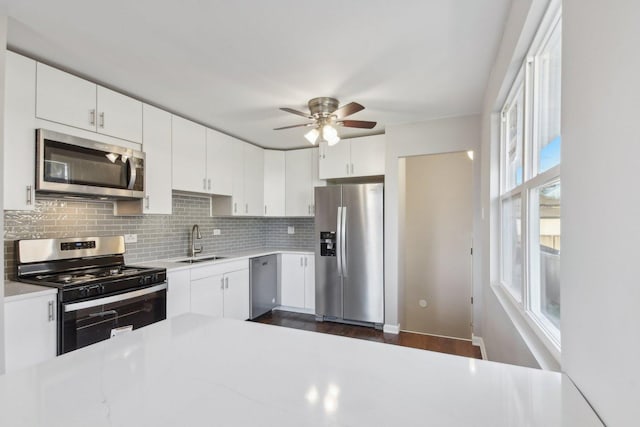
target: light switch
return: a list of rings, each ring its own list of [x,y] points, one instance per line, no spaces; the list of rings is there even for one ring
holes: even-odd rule
[[[214,236],[218,236],[221,235],[221,230],[219,229],[213,229],[213,234]]]
[[[137,234],[125,234],[124,237],[125,243],[137,243]]]
[[[295,227],[293,226],[288,226],[288,230],[287,228],[288,234],[295,234]]]

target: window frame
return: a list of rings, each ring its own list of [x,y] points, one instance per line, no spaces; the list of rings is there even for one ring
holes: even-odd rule
[[[557,181],[561,184],[561,162],[542,172],[538,172],[539,166],[538,134],[541,114],[537,83],[540,70],[539,58],[558,30],[562,38],[562,18],[561,7],[553,10],[548,10],[536,32],[532,43],[499,111],[500,123],[499,176],[499,247],[499,283],[508,299],[517,309],[535,333],[552,353],[561,353],[561,331],[542,313],[537,313],[532,304],[537,301],[536,294],[540,296],[542,284],[538,272],[532,270],[532,242],[533,222],[540,220],[539,215],[534,219],[532,213],[533,203],[539,203],[533,196],[541,187]],[[521,201],[521,245],[522,263],[520,299],[504,281],[505,257],[503,222],[503,205],[505,201],[519,196]],[[522,182],[507,190],[507,182],[510,171],[508,165],[509,159],[507,151],[509,125],[507,114],[522,90],[524,112],[520,115],[523,119],[522,154]]]

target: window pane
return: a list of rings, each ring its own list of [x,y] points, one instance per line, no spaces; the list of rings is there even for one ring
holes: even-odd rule
[[[505,172],[504,187],[504,191],[508,191],[523,183],[523,86],[521,85],[517,90],[514,98],[511,104],[505,112],[503,156],[506,168]]]
[[[559,23],[540,53],[536,58],[537,71],[536,86],[536,107],[537,127],[536,140],[537,172],[540,173],[560,164],[561,122],[561,28]]]
[[[521,199],[520,195],[502,201],[502,281],[511,293],[518,301],[522,301],[522,242]]]
[[[531,223],[536,222],[535,235],[531,236],[532,265],[531,296],[531,310],[551,323],[558,331],[560,327],[560,269],[561,227],[560,219],[561,207],[561,189],[559,180],[532,190],[532,199],[537,205],[532,211]]]

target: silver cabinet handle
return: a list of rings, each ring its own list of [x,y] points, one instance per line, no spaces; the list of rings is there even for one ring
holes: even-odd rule
[[[351,164],[351,172],[352,176],[354,172],[354,166],[352,162]]]
[[[48,321],[51,322],[55,320],[54,301],[48,301]]]
[[[146,209],[149,209],[150,207],[150,196],[148,195],[146,196],[145,197],[146,205]]]
[[[312,213],[311,212],[311,205],[308,205],[308,214]]]
[[[311,214],[314,215],[315,213],[315,204],[311,204]]]
[[[106,113],[102,112],[99,114],[100,118],[100,127],[103,128],[105,127],[105,114]]]
[[[303,264],[303,257],[300,257],[300,265],[302,268]]]
[[[237,202],[234,202],[234,213],[237,213]]]
[[[95,109],[91,109],[89,112],[90,118],[90,125],[95,126],[96,122],[96,111]]]
[[[307,258],[305,255],[304,260],[304,265],[306,268],[308,264],[307,262]]]
[[[346,167],[346,173],[348,176],[349,172],[349,165],[347,162]]]
[[[227,276],[225,279],[225,288],[228,289],[229,287],[229,280]]]
[[[203,178],[203,189],[207,190],[206,189],[206,178]]]
[[[225,289],[224,288],[224,278],[221,278],[221,290]]]
[[[211,179],[208,179],[208,190],[211,190]]]
[[[248,203],[246,203],[245,206],[245,213],[248,213]]]
[[[264,208],[264,213],[266,216],[267,212],[267,205],[265,205]]]
[[[31,205],[33,201],[32,198],[32,187],[31,185],[27,185],[26,188],[26,195],[27,195],[26,199],[26,203],[27,205]]]

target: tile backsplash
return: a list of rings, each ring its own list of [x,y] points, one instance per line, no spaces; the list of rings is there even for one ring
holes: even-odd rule
[[[35,211],[4,211],[5,231],[5,278],[15,279],[15,240],[37,238],[82,237],[131,234],[137,234],[138,243],[127,243],[125,258],[127,263],[186,256],[190,243],[191,229],[194,224],[198,224],[203,238],[196,243],[204,247],[203,253],[209,254],[267,247],[275,247],[291,249],[309,249],[314,247],[314,218],[269,218],[211,217],[209,199],[201,197],[173,194],[173,215],[114,216],[112,202],[36,197]],[[294,226],[295,234],[287,234],[288,226]],[[213,229],[221,229],[221,235],[213,236]]]

